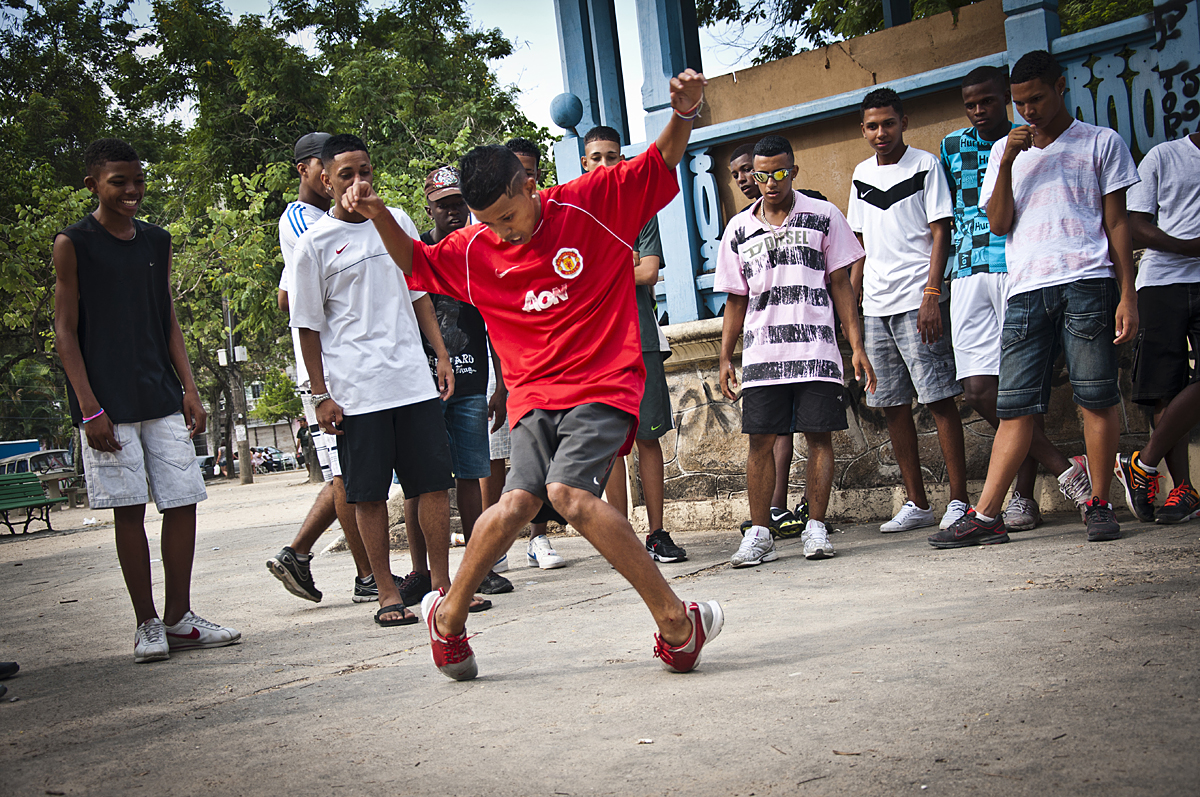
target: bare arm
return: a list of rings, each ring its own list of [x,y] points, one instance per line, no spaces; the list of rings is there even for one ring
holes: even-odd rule
[[[1032,128],[1023,125],[1015,128],[1008,135],[1006,147],[1000,162],[997,175],[997,180],[987,206],[987,215],[991,232],[998,236],[1006,236],[1011,229],[1014,218],[1014,200],[1012,182],[1012,167],[1017,155],[1032,146],[1033,138]]]
[[[719,361],[719,382],[722,393],[731,401],[735,401],[738,397],[734,392],[740,385],[732,361],[732,357],[739,337],[742,333],[748,305],[748,295],[740,295],[729,293],[727,297],[724,313]]]
[[[656,256],[648,255],[640,258],[635,251],[635,266],[634,271],[635,285],[642,286],[652,286],[657,284],[659,277],[659,273],[661,266],[661,258]]]
[[[58,235],[53,244],[53,261],[55,269],[55,346],[67,377],[76,395],[83,417],[93,416],[102,409],[91,388],[78,339],[78,312],[79,298],[77,260],[73,244],[66,235]],[[89,446],[98,451],[113,452],[122,449],[114,434],[113,424],[106,414],[83,425]]]
[[[874,393],[876,388],[876,377],[872,367],[865,353],[859,321],[859,310],[854,294],[848,269],[842,268],[834,272],[830,277],[829,289],[845,335],[852,349],[852,364],[856,379],[861,381],[866,378],[865,387],[868,392]]]
[[[1134,243],[1146,248],[1192,257],[1200,257],[1200,238],[1188,239],[1182,239],[1174,237],[1166,233],[1155,224],[1154,218],[1151,214],[1139,212],[1129,212],[1128,217],[1131,234]]]
[[[681,162],[693,125],[692,120],[682,120],[674,111],[655,143],[667,166],[673,170]],[[688,113],[699,104],[703,97],[703,90],[707,81],[702,75],[689,68],[670,80],[670,98],[672,110],[682,113]]]
[[[850,266],[850,274],[851,286],[858,305],[862,305],[865,259],[865,255]],[[863,237],[861,233],[854,233],[861,246],[865,247],[863,241]]]
[[[443,401],[450,398],[454,391],[454,369],[450,362],[431,297],[427,293],[412,303],[414,311],[421,332],[430,343],[435,353],[437,360],[436,368],[437,372],[436,382],[440,397]]]
[[[1122,189],[1103,196],[1103,225],[1109,241],[1109,247],[1121,293],[1114,320],[1116,336],[1113,342],[1118,344],[1133,339],[1137,332],[1139,322],[1135,282],[1135,270],[1132,259],[1132,241],[1126,208],[1126,191]]]
[[[301,352],[310,380],[310,384],[313,395],[323,394],[328,392],[323,369],[322,350],[319,332],[301,327],[299,333]],[[333,399],[327,399],[316,405],[315,409],[320,429],[328,434],[341,435],[342,431],[334,425],[340,424],[343,418],[343,410]]]
[[[284,289],[279,289],[277,295],[277,303],[280,310],[285,313],[290,313],[288,294]]]
[[[930,224],[932,242],[929,272],[926,287],[941,289],[950,245],[950,219],[941,219]],[[943,334],[939,296],[924,293],[918,314],[918,327],[923,343],[931,344],[939,340]]]
[[[390,256],[406,276],[410,276],[412,272],[413,239],[408,236],[400,226],[381,198],[375,193],[373,187],[365,182],[359,182],[349,187],[343,195],[341,203],[344,208],[353,213],[358,213],[372,221]]]
[[[491,432],[496,432],[505,421],[507,417],[507,408],[506,404],[508,391],[503,379],[501,363],[499,358],[489,340],[489,347],[496,384],[496,388],[488,402],[488,417],[492,419]]]
[[[205,432],[207,415],[203,407],[191,369],[184,341],[174,308],[172,296],[170,315],[170,331],[168,341],[168,352],[171,362],[184,390],[182,401],[182,413],[191,437]],[[173,248],[168,253],[168,281],[173,260]]]

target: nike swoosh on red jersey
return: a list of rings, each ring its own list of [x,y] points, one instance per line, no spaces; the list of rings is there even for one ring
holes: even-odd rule
[[[200,629],[193,627],[190,632],[183,634],[172,633],[168,632],[168,635],[179,639],[183,639],[196,640],[200,638],[201,634]]]
[[[335,254],[341,254],[348,245],[347,243],[346,245],[344,245],[340,248],[335,250]]]

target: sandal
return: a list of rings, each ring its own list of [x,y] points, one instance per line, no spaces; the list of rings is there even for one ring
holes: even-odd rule
[[[418,622],[417,616],[407,611],[403,605],[398,603],[380,608],[376,613],[374,619],[376,624],[382,627],[390,627],[414,624]],[[399,619],[387,620],[381,619],[381,615],[398,612],[402,615]]]
[[[493,605],[492,601],[484,598],[474,597],[469,605],[468,612],[473,613],[485,611],[489,610]]]

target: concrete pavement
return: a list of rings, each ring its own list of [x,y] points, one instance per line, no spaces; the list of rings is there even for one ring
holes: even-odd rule
[[[350,602],[353,565],[347,552],[317,557],[312,570],[325,601],[317,605],[289,596],[264,568],[264,560],[289,541],[315,490],[282,473],[246,487],[217,483],[201,508],[192,604],[200,615],[241,629],[245,641],[236,647],[178,653],[165,663],[133,664],[133,619],[114,554],[111,526],[78,528],[85,510],[55,512],[55,524],[75,530],[0,539],[0,659],[22,663],[0,706],[0,794],[443,795],[1194,794],[1200,773],[1197,750],[1200,523],[1169,527],[1133,523],[1124,511],[1125,540],[1088,545],[1077,516],[1063,515],[1006,545],[937,552],[924,542],[925,531],[883,536],[871,525],[831,535],[838,556],[822,563],[805,561],[798,540],[779,541],[779,561],[735,571],[726,564],[738,541],[737,531],[670,529],[691,560],[661,567],[683,598],[721,600],[726,627],[692,675],[668,674],[651,658],[653,623],[634,593],[579,536],[553,539],[570,564],[555,572],[525,568],[523,542],[512,549],[514,593],[494,597],[495,608],[468,621],[481,673],[475,682],[452,683],[431,666],[424,625],[379,630],[370,620],[375,607]],[[408,572],[407,554],[394,553],[394,570]]]

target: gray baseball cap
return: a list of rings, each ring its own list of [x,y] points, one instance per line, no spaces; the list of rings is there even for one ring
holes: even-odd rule
[[[322,149],[325,143],[332,135],[324,132],[313,132],[303,136],[296,142],[294,150],[294,162],[299,163],[315,157],[320,158]]]

